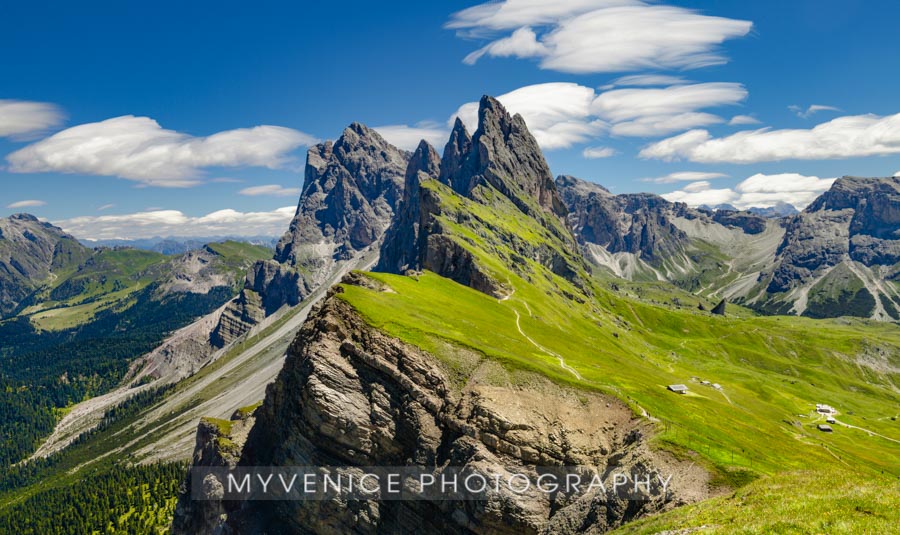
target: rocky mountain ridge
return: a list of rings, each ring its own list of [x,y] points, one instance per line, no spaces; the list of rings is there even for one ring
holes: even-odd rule
[[[676,474],[666,495],[648,496],[645,501],[629,501],[599,490],[577,498],[552,497],[535,491],[523,496],[511,492],[491,494],[485,502],[340,502],[336,501],[223,503],[215,500],[193,502],[183,495],[175,521],[175,533],[244,533],[253,531],[394,533],[427,530],[443,533],[578,533],[608,530],[632,519],[708,497],[708,476],[701,468],[650,448],[646,438],[652,431],[616,398],[582,393],[533,376],[528,389],[503,385],[504,367],[485,360],[462,390],[439,360],[421,349],[403,343],[371,327],[341,298],[338,286],[310,317],[291,347],[284,369],[267,391],[265,403],[252,415],[255,423],[247,434],[245,416],[235,414],[234,426],[242,431],[227,435],[228,452],[216,444],[222,427],[210,430],[210,424],[201,424],[195,451],[195,466],[339,466],[351,474],[354,466],[403,466],[411,463],[427,467],[466,466],[489,478],[495,473],[533,473],[536,466],[590,465],[602,472],[611,466],[655,474],[662,470]],[[355,274],[343,282],[377,288],[377,282]]]
[[[619,276],[633,280],[666,280],[700,295],[737,301],[764,313],[799,314],[816,317],[848,315],[887,321],[900,320],[900,295],[897,283],[900,220],[897,216],[900,205],[898,178],[867,179],[844,176],[800,214],[775,218],[744,211],[695,209],[648,194],[613,195],[602,187],[571,177],[557,177],[557,185],[570,210],[569,221],[587,259]]]
[[[477,256],[485,252],[504,255],[506,259],[520,258],[513,269],[526,269],[525,258],[550,267],[553,272],[584,288],[584,264],[575,251],[575,239],[562,222],[567,212],[541,152],[520,115],[510,115],[500,103],[486,95],[480,102],[478,127],[474,135],[470,135],[461,121],[457,120],[439,162],[436,150],[423,141],[417,149],[406,172],[406,190],[399,211],[388,232],[376,270],[395,273],[426,269],[497,297],[504,292],[503,281],[491,275]],[[514,228],[499,229],[495,218],[502,209],[506,211],[501,217],[513,220],[520,218],[537,223],[542,230],[543,238],[530,242],[517,234]],[[480,241],[472,237],[470,233],[478,234]]]
[[[296,306],[344,264],[365,249],[378,246],[397,208],[404,191],[404,175],[410,155],[385,141],[376,131],[358,123],[354,123],[345,129],[336,142],[327,141],[310,148],[307,155],[304,184],[296,213],[287,231],[279,241],[273,259],[258,262],[249,270],[242,292],[226,309],[219,324],[211,334],[212,345],[223,347],[284,306]]]

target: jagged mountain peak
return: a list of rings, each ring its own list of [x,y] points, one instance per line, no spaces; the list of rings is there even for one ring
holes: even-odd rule
[[[588,291],[584,279],[586,267],[578,254],[574,238],[563,222],[567,212],[539,147],[520,116],[511,116],[497,99],[482,97],[479,113],[479,126],[471,138],[461,120],[456,121],[440,163],[429,145],[422,143],[411,159],[406,175],[406,191],[398,213],[387,233],[376,270],[403,273],[410,269],[426,269],[492,295],[502,295],[505,273],[489,273],[487,257],[515,272],[532,269],[524,264],[530,259],[584,291]]]
[[[472,143],[472,137],[461,119],[457,116],[449,140],[445,146],[440,166],[440,181],[450,186],[456,191],[461,192],[468,188],[467,178],[462,171],[463,166],[467,156],[471,151]]]
[[[527,214],[527,198],[523,199],[520,193],[537,200],[539,205],[559,217],[565,217],[567,211],[557,192],[550,169],[536,140],[529,130],[521,115],[511,115],[499,101],[489,96],[483,96],[480,102],[478,127],[473,137],[473,147],[470,157],[471,163],[467,166],[473,175],[469,185],[471,191],[482,179],[512,199]]]
[[[458,193],[469,198],[479,185],[488,184],[509,198],[526,214],[530,214],[536,205],[560,218],[566,217],[566,209],[556,190],[552,175],[539,146],[520,115],[511,115],[499,101],[489,96],[483,96],[480,102],[478,113],[478,126],[474,134],[470,137],[463,122],[457,118],[443,157],[440,176],[440,181],[450,186]]]

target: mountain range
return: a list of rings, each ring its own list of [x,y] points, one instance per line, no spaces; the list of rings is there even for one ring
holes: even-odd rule
[[[673,476],[669,494],[635,502],[598,491],[581,497],[499,492],[482,501],[231,502],[218,500],[215,484],[194,490],[188,476],[179,495],[169,494],[151,506],[148,518],[173,518],[174,533],[389,533],[427,531],[446,533],[523,533],[644,532],[717,526],[742,503],[765,530],[781,524],[820,530],[824,510],[870,532],[887,531],[896,519],[890,502],[876,498],[900,477],[895,420],[900,378],[898,247],[900,243],[900,179],[842,178],[801,213],[780,216],[727,209],[697,209],[650,194],[614,194],[589,180],[553,175],[525,122],[491,97],[483,97],[474,133],[457,120],[442,153],[423,140],[412,154],[392,146],[373,130],[354,122],[337,140],[310,147],[299,209],[275,250],[246,262],[246,276],[234,278],[238,295],[134,361],[123,385],[72,407],[11,487],[0,495],[0,523],[52,493],[80,487],[71,473],[104,474],[128,465],[190,460],[195,467],[330,466],[347,473],[364,466],[467,467],[481,474],[524,472],[536,476],[536,466],[586,466],[601,473],[616,466]],[[85,264],[68,240],[61,246],[31,248],[30,271],[53,280],[55,258]],[[817,430],[816,402],[839,406],[840,428],[828,436]],[[37,287],[6,292],[9,313],[23,313]],[[678,396],[665,387],[686,384],[689,393]],[[192,501],[191,492],[205,493],[208,501]],[[131,409],[112,419],[122,405]]]

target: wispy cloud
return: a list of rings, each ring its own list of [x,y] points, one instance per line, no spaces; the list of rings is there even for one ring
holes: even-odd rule
[[[668,75],[650,74],[643,74],[639,75],[631,75],[618,78],[598,89],[606,90],[618,87],[636,87],[659,86],[665,86],[687,84],[693,82],[681,77]]]
[[[585,148],[582,152],[583,157],[587,159],[600,159],[609,157],[613,156],[617,154],[616,150],[611,147],[605,147],[599,146],[597,147],[589,147]]]
[[[666,199],[675,202],[682,202],[695,206],[704,205],[715,206],[719,204],[731,204],[738,208],[744,209],[752,207],[771,207],[785,201],[799,209],[804,208],[817,197],[829,189],[835,180],[834,178],[822,178],[791,173],[770,175],[756,174],[742,181],[733,188],[712,189],[708,181],[694,182],[679,190],[661,195]]]
[[[449,130],[438,123],[427,121],[412,126],[408,125],[389,125],[373,127],[385,140],[399,148],[410,151],[415,150],[419,143],[423,139],[432,145],[440,149],[446,142],[449,136]]]
[[[813,104],[804,109],[802,107],[795,105],[788,106],[788,109],[793,112],[799,117],[805,119],[810,117],[814,114],[821,111],[842,111],[838,108],[833,106]]]
[[[17,209],[20,208],[39,207],[44,206],[47,204],[45,201],[32,199],[30,200],[23,200],[14,202],[7,205],[7,208]]]
[[[224,209],[194,218],[176,210],[154,210],[129,214],[93,216],[83,216],[53,222],[78,238],[89,239],[132,239],[175,236],[192,237],[227,236],[277,236],[282,234],[289,224],[295,212],[295,207],[288,206],[267,212],[242,212],[231,209]]]
[[[681,182],[706,181],[714,179],[727,177],[728,175],[722,173],[710,172],[704,172],[687,171],[683,172],[675,172],[664,176],[652,178],[645,178],[640,181],[647,182],[660,184],[664,184]]]
[[[97,211],[105,211],[115,207],[117,205],[113,203],[109,203],[101,206],[97,208]]]
[[[739,83],[708,83],[670,86],[663,88],[635,88],[611,90],[597,94],[592,88],[573,83],[545,83],[526,86],[497,97],[511,113],[521,114],[543,149],[565,148],[591,139],[605,133],[617,136],[653,137],[726,121],[719,116],[698,110],[738,104],[746,98],[748,91]],[[477,124],[477,102],[470,102],[460,107],[448,123],[458,116],[472,130]]]
[[[290,161],[288,154],[300,146],[313,144],[316,140],[312,136],[292,129],[275,126],[264,126],[224,131],[205,137],[195,137],[163,128],[155,121],[146,117],[124,116],[99,122],[84,124],[69,128],[8,155],[9,171],[19,173],[53,172],[122,177],[149,186],[172,187],[188,187],[202,183],[202,169],[209,167],[255,166],[277,168]]]
[[[758,124],[761,122],[754,117],[749,115],[736,115],[729,120],[728,124],[732,126],[745,125],[753,125]]]
[[[537,59],[541,68],[570,73],[588,73],[697,68],[727,62],[717,48],[726,40],[746,35],[752,27],[752,22],[703,15],[695,11],[674,6],[656,5],[638,0],[575,0],[563,2],[537,2],[533,0],[507,0],[477,5],[454,14],[445,27],[459,31],[463,37],[491,39],[486,45],[465,57],[464,63],[473,64],[485,56]]]
[[[16,100],[0,99],[0,137],[10,137],[16,139],[29,139],[63,123],[64,115],[58,106],[48,103]]]
[[[247,196],[267,196],[290,197],[298,197],[301,191],[300,188],[290,188],[275,184],[271,185],[264,185],[245,188],[239,191],[239,194]]]
[[[723,138],[715,138],[706,130],[692,130],[647,146],[639,152],[641,157],[670,161],[684,159],[695,162],[710,163],[750,163],[796,159],[804,160],[849,158],[900,153],[900,114],[883,117],[871,114],[865,115],[840,117],[818,125],[811,129],[783,129],[779,130],[763,129],[739,132]]]

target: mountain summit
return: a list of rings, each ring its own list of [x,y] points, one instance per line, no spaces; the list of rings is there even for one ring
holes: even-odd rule
[[[567,212],[543,155],[520,115],[511,116],[495,98],[485,96],[480,101],[478,129],[471,138],[461,120],[457,120],[439,163],[434,149],[424,142],[420,144],[406,171],[406,191],[396,219],[387,233],[377,270],[396,273],[426,269],[492,295],[503,295],[505,274],[491,268],[488,259],[499,255],[519,274],[534,273],[528,262],[536,262],[584,290],[585,265],[577,254],[574,238],[563,222]]]
[[[278,243],[273,259],[257,262],[248,273],[243,291],[225,310],[210,339],[215,347],[223,347],[284,306],[296,306],[316,289],[328,282],[349,262],[358,257],[360,253],[382,239],[403,194],[404,174],[410,155],[390,144],[375,131],[355,121],[345,129],[337,141],[320,143],[308,150],[304,184],[296,213],[288,230]]]

